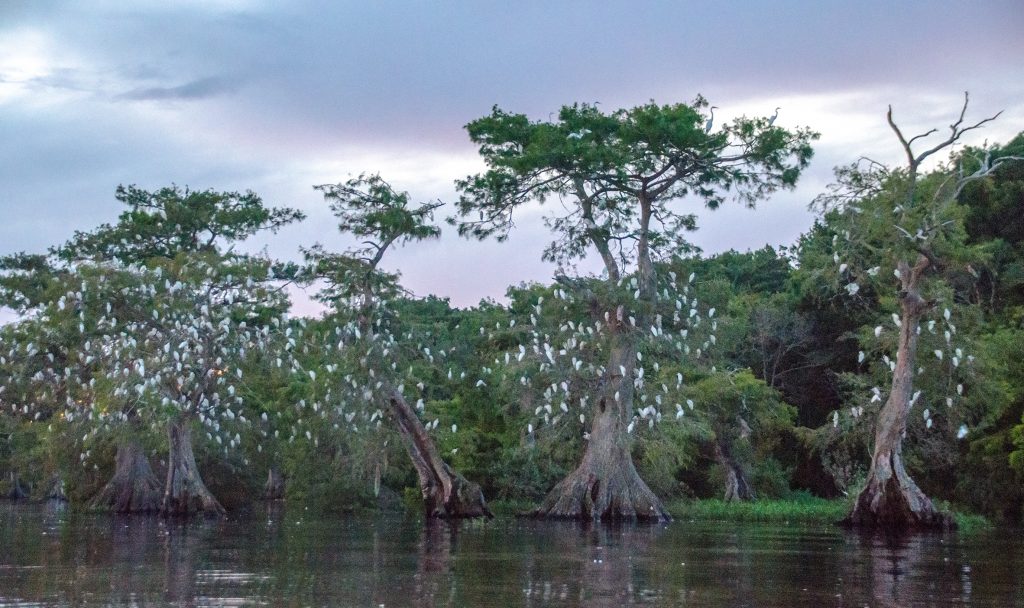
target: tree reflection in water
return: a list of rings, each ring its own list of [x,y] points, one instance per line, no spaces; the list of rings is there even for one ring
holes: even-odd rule
[[[194,529],[183,522],[171,520],[167,522],[162,531],[163,535],[165,582],[164,580],[165,600],[181,606],[194,606],[196,598],[196,550],[202,546],[201,541],[206,536],[204,526]]]
[[[703,606],[801,606],[1016,605],[1024,595],[1024,541],[1013,531],[910,536],[896,541],[850,534],[832,527],[680,522],[658,526],[585,526],[577,523],[503,519],[491,522],[422,522],[419,518],[318,515],[279,506],[226,520],[163,521],[157,518],[82,514],[38,505],[0,505],[0,606],[34,603],[50,606],[89,605],[175,605],[502,606],[597,606],[676,605]]]
[[[584,524],[573,522],[531,522],[524,525],[517,537],[526,541],[513,544],[513,550],[522,554],[520,579],[524,606],[564,605],[609,606],[626,606],[648,602],[660,593],[652,587],[647,565],[650,550],[664,529],[663,525],[620,525],[608,526]]]
[[[451,566],[453,552],[455,548],[460,522],[450,522],[435,520],[428,520],[424,524],[417,550],[417,567],[414,575],[416,606],[430,607],[442,605],[454,605],[456,587]]]
[[[972,598],[971,568],[968,557],[953,534],[922,533],[896,537],[888,537],[876,535],[861,535],[856,537],[858,561],[862,568],[864,589],[877,606],[908,606],[925,597],[970,605]]]
[[[583,529],[582,535],[587,547],[587,558],[583,561],[579,587],[579,599],[585,605],[601,607],[630,606],[636,603],[647,603],[652,597],[661,594],[646,583],[646,578],[642,574],[643,566],[638,567],[637,561],[650,554],[650,549],[665,526],[659,525],[615,526],[592,525]]]

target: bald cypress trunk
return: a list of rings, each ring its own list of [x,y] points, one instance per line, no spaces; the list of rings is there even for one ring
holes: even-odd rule
[[[264,485],[263,498],[267,500],[279,500],[284,498],[285,486],[285,480],[280,468],[276,465],[272,465],[268,470],[267,478]]]
[[[132,513],[155,512],[160,509],[162,492],[160,485],[139,442],[129,438],[118,445],[115,461],[115,471],[113,476],[100,492],[90,500],[89,507],[95,509],[108,510],[118,513]]]
[[[46,500],[64,502],[68,502],[64,480],[60,473],[54,473],[50,478],[47,484],[43,497]]]
[[[902,442],[912,404],[913,380],[918,342],[918,331],[921,317],[932,305],[921,297],[918,286],[919,277],[929,266],[929,260],[922,255],[912,270],[907,263],[900,263],[902,289],[899,294],[901,313],[901,325],[897,356],[890,394],[880,412],[877,423],[872,461],[866,485],[859,495],[852,511],[844,522],[848,526],[883,530],[894,534],[919,529],[949,529],[956,526],[950,515],[938,511],[930,499],[921,491],[905,469],[902,457]]]
[[[21,481],[16,470],[9,473],[10,488],[4,497],[11,500],[19,500],[28,498],[29,494],[21,484]]]
[[[225,510],[207,488],[201,478],[194,457],[191,435],[190,418],[182,417],[171,421],[168,426],[169,450],[167,476],[160,513],[165,516],[187,516],[200,513],[215,515],[223,515]]]
[[[714,446],[716,460],[725,473],[725,487],[723,499],[727,502],[736,501],[747,501],[756,499],[756,494],[740,464],[736,462],[727,448],[716,442]]]
[[[606,374],[591,413],[591,429],[581,464],[553,488],[534,512],[535,517],[615,521],[625,520],[666,521],[672,520],[660,500],[640,477],[632,460],[628,427],[633,414],[634,382],[637,348],[632,329],[623,322],[627,314],[623,306],[617,306],[615,318],[604,326],[609,333],[610,351]],[[651,200],[646,192],[638,193],[640,209],[640,226],[637,250],[639,301],[648,304],[655,300],[656,278],[650,252],[649,227],[652,216]],[[588,235],[604,261],[610,283],[617,283],[622,275],[609,247],[608,236],[601,231],[591,227]],[[584,219],[593,223],[593,199],[583,192],[582,183],[576,182]],[[638,312],[642,326],[646,318]]]
[[[396,423],[405,448],[416,470],[427,518],[460,518],[493,517],[487,506],[479,485],[465,479],[442,460],[432,439],[408,402],[395,390],[388,401],[390,413]]]
[[[660,501],[638,474],[631,457],[629,435],[626,430],[633,411],[634,384],[632,379],[636,358],[636,349],[629,337],[623,334],[621,328],[614,333],[607,375],[593,407],[591,431],[580,466],[553,488],[533,514],[537,517],[571,519],[618,521],[624,520],[667,521],[671,518]]]

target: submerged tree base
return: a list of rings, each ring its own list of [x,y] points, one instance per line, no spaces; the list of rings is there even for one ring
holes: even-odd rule
[[[494,517],[487,506],[480,486],[465,479],[440,458],[436,446],[417,416],[399,392],[395,391],[389,400],[390,412],[396,422],[405,448],[416,470],[424,505],[424,510],[426,518],[452,519],[461,518]]]
[[[537,518],[571,519],[612,522],[625,521],[666,522],[672,519],[660,500],[643,480],[634,466],[624,423],[631,399],[631,389],[628,399],[618,400],[618,393],[614,398],[606,395],[597,399],[595,416],[584,455],[579,466],[553,488],[532,515]],[[610,367],[625,367],[635,360],[634,349],[619,349],[612,358]]]
[[[160,515],[166,517],[186,517],[201,514],[213,516],[222,516],[226,514],[226,510],[203,484],[201,480],[186,479],[173,483],[174,492],[165,492],[160,509]]]
[[[162,495],[160,485],[141,446],[136,442],[126,442],[118,447],[115,462],[115,474],[99,493],[90,500],[89,507],[93,509],[107,510],[117,513],[146,513],[159,511]]]
[[[440,474],[448,478],[444,484],[435,484],[422,488],[424,503],[425,514],[427,518],[449,519],[488,517],[492,519],[493,515],[488,508],[481,489],[479,485],[466,479],[451,469],[447,464],[443,462],[443,470]]]
[[[930,499],[911,481],[906,485],[899,484],[898,476],[891,476],[883,483],[873,477],[858,497],[852,512],[839,523],[845,527],[871,531],[875,530],[890,534],[899,534],[917,531],[948,531],[957,529],[956,521],[952,515],[938,510]]]
[[[666,522],[672,519],[665,507],[638,474],[628,452],[612,456],[618,451],[604,452],[591,446],[580,467],[556,485],[536,510],[531,515],[536,518],[575,519],[591,521],[629,521]],[[596,452],[606,456],[598,459]]]
[[[10,488],[2,497],[11,500],[19,500],[26,499],[30,496],[28,492],[21,484],[21,480],[15,472],[11,472],[9,475]]]
[[[69,500],[66,494],[64,479],[58,474],[54,474],[50,479],[43,497],[46,500],[64,502],[68,502]]]
[[[206,487],[200,475],[196,464],[191,441],[191,428],[188,419],[180,419],[171,423],[168,428],[169,440],[169,459],[167,477],[160,510],[161,516],[188,516],[199,514],[221,516],[226,513],[225,509]]]

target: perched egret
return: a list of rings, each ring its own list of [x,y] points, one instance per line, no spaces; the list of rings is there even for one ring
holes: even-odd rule
[[[706,122],[704,131],[706,134],[710,132],[713,126],[714,116],[714,110],[717,109],[717,106],[710,106],[710,117]]]

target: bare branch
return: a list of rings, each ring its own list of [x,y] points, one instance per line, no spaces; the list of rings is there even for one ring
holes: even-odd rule
[[[961,175],[957,182],[956,188],[953,194],[954,199],[959,197],[965,187],[970,183],[987,177],[999,168],[1009,161],[1024,161],[1024,157],[1020,156],[1008,156],[997,159],[995,163],[990,165],[989,154],[987,154],[978,170],[968,176],[963,176],[961,166]]]
[[[915,140],[926,138],[939,130],[937,128],[933,128],[928,131],[924,133],[917,135],[913,137],[909,140],[908,144],[912,145]]]
[[[888,166],[881,162],[866,156],[862,156],[857,160],[866,162],[870,166],[876,168],[880,171],[887,173],[890,171]]]
[[[892,116],[893,112],[891,104],[888,106],[887,117],[888,123],[897,136],[907,156],[912,171],[916,169],[915,159],[910,144],[906,139],[901,131],[894,121]]]
[[[985,124],[998,118],[1003,113],[1001,111],[992,116],[983,119],[972,125],[965,127],[962,126],[969,101],[969,94],[965,92],[964,103],[957,121],[950,125],[951,134],[947,139],[928,150],[918,155],[915,160],[917,166],[929,156],[951,145],[960,139],[967,132],[981,127]]]
[[[1024,161],[1024,156],[1008,156],[997,159],[996,164],[992,165],[988,172],[985,174],[991,173],[1003,165],[1007,161]]]
[[[958,120],[954,124],[950,125],[952,131],[955,132],[957,128],[963,122],[969,101],[969,92],[965,90],[964,95],[964,102]]]

